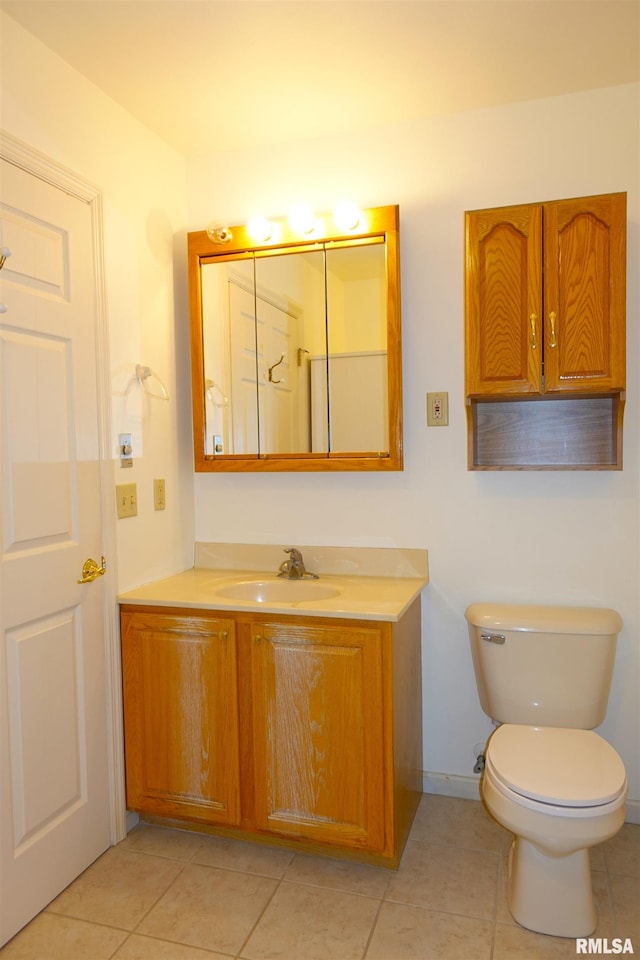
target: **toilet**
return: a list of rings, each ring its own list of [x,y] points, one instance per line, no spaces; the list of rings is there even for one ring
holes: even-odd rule
[[[597,923],[590,876],[588,848],[613,837],[624,823],[627,782],[623,763],[614,749],[593,730],[605,718],[617,638],[623,623],[613,609],[473,603],[466,610],[474,669],[481,707],[497,726],[487,743],[480,788],[482,800],[492,817],[515,836],[509,855],[507,894],[510,911],[519,925],[542,934],[574,938],[592,935]]]

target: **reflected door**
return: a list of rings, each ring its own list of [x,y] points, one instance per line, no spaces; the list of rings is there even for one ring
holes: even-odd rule
[[[230,279],[229,284],[229,329],[231,380],[231,419],[232,449],[226,452],[241,454],[277,454],[298,451],[300,442],[296,364],[297,346],[297,321],[295,317]]]
[[[231,432],[232,448],[229,452],[237,454],[257,454],[259,450],[257,385],[258,378],[255,311],[255,298],[253,293],[231,280],[228,285],[229,297],[229,329],[231,380]]]
[[[267,301],[257,297],[257,340],[260,446],[260,453],[275,454],[298,452],[302,449],[298,429],[296,376],[297,322],[294,317]]]
[[[3,199],[0,208],[2,243],[13,251],[0,274],[0,300],[7,308],[0,318],[1,460],[1,505],[0,798],[0,944],[10,938],[109,846],[110,831],[103,580],[78,585],[84,561],[91,556],[99,563],[102,549],[96,365],[92,212],[88,204],[2,160]]]

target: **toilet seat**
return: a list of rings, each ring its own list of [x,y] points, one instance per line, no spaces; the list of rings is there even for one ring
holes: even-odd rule
[[[491,737],[486,752],[486,766],[491,776],[511,792],[529,800],[566,808],[590,808],[603,806],[621,798],[626,792],[626,776],[623,764],[617,753],[603,738],[589,730],[502,724]]]

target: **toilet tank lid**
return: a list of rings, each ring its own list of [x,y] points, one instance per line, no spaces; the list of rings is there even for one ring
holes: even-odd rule
[[[466,620],[474,626],[497,631],[516,631],[546,633],[617,636],[623,625],[623,621],[616,611],[608,608],[572,607],[514,604],[482,603],[472,603],[465,611]]]

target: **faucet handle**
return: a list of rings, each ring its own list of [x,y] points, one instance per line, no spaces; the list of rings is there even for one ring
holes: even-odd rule
[[[301,552],[296,548],[285,548],[284,552],[290,555],[291,561],[296,562],[301,562],[303,558]]]

